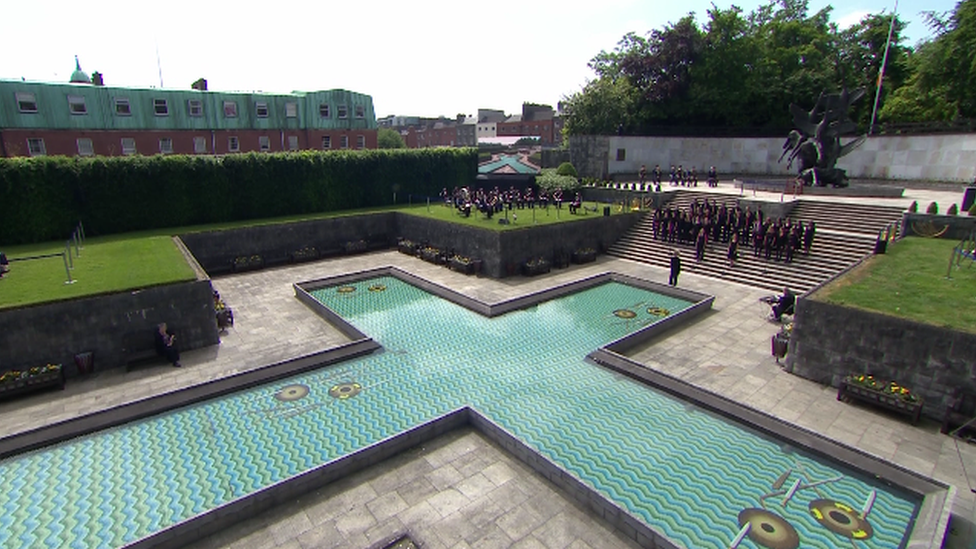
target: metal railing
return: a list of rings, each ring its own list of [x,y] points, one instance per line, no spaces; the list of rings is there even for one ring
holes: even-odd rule
[[[76,282],[71,273],[74,267],[74,259],[80,258],[82,249],[84,249],[85,234],[83,224],[79,221],[68,240],[66,240],[64,251],[54,253],[12,258],[8,258],[8,262],[13,263],[13,262],[37,260],[57,257],[61,257],[63,261],[66,274],[66,279],[65,284],[72,284]],[[72,255],[72,246],[74,246],[74,258]]]

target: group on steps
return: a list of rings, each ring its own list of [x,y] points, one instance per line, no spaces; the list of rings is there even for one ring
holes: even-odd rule
[[[691,244],[695,246],[697,260],[701,262],[710,243],[722,243],[727,245],[727,258],[731,266],[737,261],[740,245],[752,245],[754,258],[763,257],[768,260],[791,262],[798,252],[809,254],[817,229],[813,220],[805,224],[801,221],[795,222],[787,218],[772,218],[765,216],[762,210],[717,204],[714,200],[700,200],[696,198],[687,209],[666,206],[655,210],[652,220],[653,235],[656,240],[672,243]]]

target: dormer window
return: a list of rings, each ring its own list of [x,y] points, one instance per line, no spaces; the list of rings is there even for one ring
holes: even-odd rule
[[[70,112],[74,115],[82,115],[87,114],[87,109],[84,96],[67,95],[67,98]]]
[[[19,93],[15,93],[19,111],[23,113],[36,113],[38,110],[35,95],[31,93]]]
[[[359,119],[365,118],[365,110],[364,106],[358,105],[356,106],[355,107],[355,116],[358,120]]]
[[[344,105],[339,105],[337,108],[337,117],[340,119],[346,119],[347,117],[347,107]]]
[[[128,98],[115,98],[114,102],[115,104],[115,111],[116,115],[123,116],[131,116],[131,107]]]
[[[168,116],[168,103],[166,99],[153,99],[154,112],[156,116]]]
[[[258,118],[267,118],[269,115],[269,110],[267,102],[256,102],[255,107],[255,113]]]

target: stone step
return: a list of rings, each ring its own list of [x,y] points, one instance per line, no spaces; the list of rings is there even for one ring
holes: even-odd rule
[[[740,246],[738,259],[734,267],[729,267],[726,257],[727,243],[712,243],[707,247],[704,260],[700,262],[695,260],[695,247],[691,244],[670,243],[653,239],[652,214],[647,214],[608,250],[608,255],[663,267],[669,266],[670,251],[675,248],[681,252],[683,271],[736,282],[773,291],[781,291],[785,285],[799,292],[804,292],[841,272],[872,252],[875,239],[866,235],[844,234],[818,231],[809,255],[798,253],[792,263],[779,262],[774,259],[756,258],[752,247],[748,244]]]

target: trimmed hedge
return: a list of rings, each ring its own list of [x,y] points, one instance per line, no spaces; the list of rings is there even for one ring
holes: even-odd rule
[[[0,159],[0,202],[3,206],[0,227],[0,244],[9,245],[66,239],[80,219],[89,237],[142,230],[392,205],[393,193],[436,196],[441,188],[471,185],[477,173],[477,149],[439,148],[433,149],[274,153],[253,153],[220,157],[172,155],[85,158],[51,157]]]

